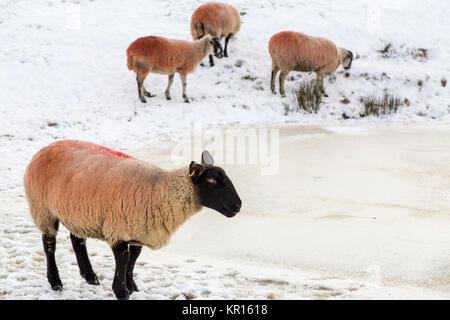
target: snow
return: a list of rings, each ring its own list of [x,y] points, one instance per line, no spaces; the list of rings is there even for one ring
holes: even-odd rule
[[[230,41],[229,58],[217,59],[215,68],[201,67],[188,76],[187,91],[192,103],[186,105],[181,97],[181,82],[177,75],[172,88],[172,101],[165,101],[166,76],[151,74],[146,81],[146,88],[157,96],[143,104],[138,100],[135,75],[126,68],[126,48],[136,38],[150,34],[190,40],[189,16],[203,1],[103,0],[87,1],[7,0],[0,3],[0,144],[0,247],[0,299],[112,299],[113,256],[106,244],[89,239],[88,248],[94,268],[100,277],[101,286],[93,287],[84,283],[79,275],[67,231],[63,227],[58,235],[57,258],[64,287],[63,293],[51,292],[45,277],[45,261],[38,232],[29,215],[22,184],[24,168],[39,149],[58,139],[80,139],[99,143],[132,155],[171,166],[167,158],[178,134],[200,122],[205,128],[250,127],[281,128],[281,158],[290,160],[284,163],[271,194],[265,192],[272,180],[245,166],[231,166],[228,170],[249,203],[238,219],[226,222],[206,209],[183,226],[168,247],[157,252],[144,251],[138,263],[135,277],[142,291],[131,295],[133,299],[247,298],[306,299],[319,298],[449,298],[447,234],[450,191],[448,183],[450,92],[440,81],[450,79],[449,5],[447,1],[293,1],[231,1],[242,13],[243,24],[239,35]],[[287,98],[272,94],[269,89],[271,64],[266,45],[272,34],[284,30],[294,30],[329,38],[354,53],[355,59],[347,77],[342,67],[325,84],[328,94],[318,113],[295,112],[294,92],[301,79],[313,79],[314,75],[291,72],[286,82]],[[361,97],[373,94],[381,95],[385,91],[409,101],[393,116],[361,118]],[[309,192],[305,184],[275,198],[285,180],[291,188],[299,183],[283,170],[296,170],[299,159],[310,161],[312,168],[296,172],[315,188]],[[254,222],[255,234],[237,237],[247,245],[223,245],[206,227],[214,221],[214,230],[239,235]],[[260,233],[287,226],[291,232],[272,244],[262,241],[257,251],[251,243]],[[358,188],[342,188],[339,182],[347,178],[358,187],[366,178],[375,182],[368,187],[378,196],[377,202]],[[283,240],[299,241],[300,251],[283,250]],[[363,224],[375,215],[382,224],[381,229]],[[427,49],[427,58],[414,57],[417,49]],[[322,143],[339,155],[337,166],[332,166],[333,155]],[[389,43],[392,51],[387,59],[380,53]],[[341,165],[345,166],[346,177],[338,174]],[[296,235],[297,227],[304,231],[304,236]],[[339,102],[345,97],[351,101],[348,105]],[[330,231],[328,237],[321,227],[325,225]],[[410,237],[408,232],[419,235],[417,239]],[[412,262],[407,269],[402,261]],[[356,156],[348,158],[343,150]],[[419,247],[423,256],[415,256]]]

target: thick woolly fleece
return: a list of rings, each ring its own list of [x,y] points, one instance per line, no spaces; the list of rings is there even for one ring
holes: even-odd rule
[[[272,70],[276,66],[284,73],[286,74],[293,70],[305,72],[319,72],[325,74],[333,73],[339,66],[347,54],[347,49],[339,48],[330,40],[319,37],[314,37],[301,33],[290,31],[283,31],[272,36],[269,42],[269,50],[272,60]]]
[[[177,73],[185,75],[193,72],[204,58],[209,54],[213,46],[211,42],[211,37],[206,37],[194,42],[154,36],[150,36],[140,38],[131,43],[127,50],[127,63],[128,69],[136,72],[139,76],[144,77],[149,73],[155,73],[171,75]]]
[[[191,179],[188,175],[188,167],[167,171],[149,163],[139,160],[127,155],[92,143],[73,140],[64,140],[52,144],[42,149],[35,155],[27,168],[24,179],[25,190],[31,214],[37,227],[45,234],[56,236],[59,220],[72,233],[81,239],[90,237],[105,240],[112,246],[121,241],[144,245],[156,249],[163,247],[169,240],[171,236],[188,218],[201,209]]]
[[[233,6],[227,3],[209,2],[203,5],[202,5],[195,10],[191,18],[191,35],[194,40],[202,38],[206,33],[214,37],[220,39],[223,37],[232,36],[236,35],[239,31],[241,26],[241,20],[239,11]]]

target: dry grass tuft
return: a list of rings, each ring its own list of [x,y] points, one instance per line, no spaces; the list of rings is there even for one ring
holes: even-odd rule
[[[364,112],[362,116],[376,115],[374,116],[387,115],[392,114],[397,112],[402,103],[401,99],[397,96],[386,93],[381,97],[379,97],[372,95],[366,97],[362,97],[361,101],[364,105]]]
[[[299,89],[296,94],[297,110],[304,110],[310,113],[317,113],[320,107],[322,100],[322,94],[320,90],[316,90],[315,85],[315,81],[301,81]]]

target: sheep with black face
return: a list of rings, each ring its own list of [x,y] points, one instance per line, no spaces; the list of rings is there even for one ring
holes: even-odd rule
[[[214,166],[212,157],[207,151],[203,151],[201,164],[192,161],[189,166],[169,171],[119,152],[92,143],[73,140],[64,140],[52,144],[39,151],[33,158],[27,168],[24,179],[24,184],[32,218],[42,234],[42,238],[47,261],[47,278],[53,290],[62,290],[62,285],[55,259],[56,237],[60,221],[71,233],[71,239],[81,274],[89,284],[98,285],[99,281],[91,266],[86,249],[86,238],[96,238],[106,241],[111,247],[115,257],[116,268],[112,287],[117,299],[128,299],[130,293],[138,290],[133,278],[134,265],[144,245],[152,249],[158,249],[167,244],[172,234],[190,217],[205,207],[213,209],[228,217],[236,215],[240,210],[242,203],[232,183],[222,168]]]

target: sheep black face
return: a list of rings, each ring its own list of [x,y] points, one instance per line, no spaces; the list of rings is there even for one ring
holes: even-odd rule
[[[189,170],[191,178],[197,190],[201,205],[210,208],[219,212],[225,216],[230,218],[236,215],[241,210],[242,203],[231,181],[222,168],[213,165],[213,159],[207,150],[202,153],[202,164],[195,163],[194,161],[191,162]]]
[[[211,42],[213,46],[213,49],[215,57],[219,58],[219,59],[223,57],[223,50],[219,39],[217,38],[212,38]]]
[[[347,54],[342,63],[343,66],[345,70],[347,70],[351,68],[351,66],[353,58],[353,53],[351,51],[347,51]]]

